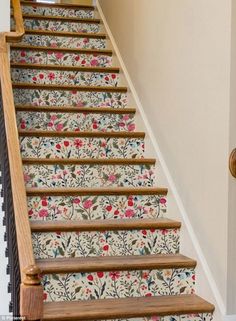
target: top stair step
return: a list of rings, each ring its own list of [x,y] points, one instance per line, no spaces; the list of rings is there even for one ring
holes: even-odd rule
[[[106,299],[82,301],[51,302],[44,304],[44,313],[43,320],[58,321],[74,321],[97,320],[106,320],[128,318],[133,318],[153,316],[179,315],[203,313],[213,313],[214,309],[214,306],[196,295],[176,295],[174,296],[145,297],[135,298],[111,299]]]
[[[57,8],[55,7],[62,8],[75,8],[84,9],[95,10],[95,7],[91,5],[84,5],[72,3],[52,3],[40,2],[24,1],[20,1],[23,6],[43,7],[52,7]]]

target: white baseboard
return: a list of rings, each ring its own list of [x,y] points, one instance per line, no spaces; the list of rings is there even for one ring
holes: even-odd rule
[[[96,3],[97,8],[114,49],[118,60],[126,78],[129,88],[133,96],[134,100],[142,118],[156,154],[168,182],[170,188],[174,197],[182,218],[187,230],[193,244],[198,257],[197,259],[201,264],[204,272],[208,281],[216,303],[218,305],[218,309],[223,319],[226,314],[226,308],[221,295],[218,289],[215,281],[209,267],[206,259],[204,255],[189,218],[171,175],[160,149],[154,134],[152,130],[148,120],[141,102],[139,98],[129,74],[116,43],[100,5],[99,0],[97,0]],[[230,317],[224,321],[236,321],[233,315],[231,320]]]

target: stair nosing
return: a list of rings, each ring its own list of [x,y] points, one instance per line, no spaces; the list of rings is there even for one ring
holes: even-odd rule
[[[195,268],[197,264],[196,260],[191,259],[183,255],[179,254],[156,254],[158,255],[132,256],[108,256],[104,257],[68,258],[42,259],[36,260],[36,264],[40,269],[42,274],[47,274],[56,273],[60,274],[65,273],[85,273],[101,271],[105,272],[110,271],[121,271],[144,270],[158,269],[160,270],[164,269],[177,268]]]
[[[152,158],[133,158],[129,159],[117,158],[108,159],[88,158],[79,159],[73,158],[69,159],[65,158],[40,158],[42,159],[36,158],[23,158],[21,162],[25,165],[33,165],[37,164],[48,165],[67,164],[72,165],[105,165],[103,166],[110,165],[155,165],[156,161],[156,159]]]
[[[19,130],[18,132],[19,136],[26,137],[35,137],[33,136],[40,137],[80,137],[87,138],[85,137],[97,138],[95,137],[102,138],[135,138],[144,139],[145,137],[145,132],[124,132],[126,131],[120,132],[113,132],[115,131],[107,132],[91,132],[93,131],[85,132],[79,132],[73,131],[75,132],[67,131],[56,132],[52,131],[38,131],[40,130],[32,131],[27,131]]]
[[[55,3],[37,2],[25,1],[20,1],[21,5],[25,6],[29,6],[48,7],[55,7],[63,8],[72,7],[91,10],[95,10],[95,7],[91,5],[85,5],[69,3],[63,4],[65,3]]]
[[[132,230],[155,229],[166,229],[164,230],[173,229],[179,229],[181,226],[181,222],[176,221],[168,219],[160,218],[155,219],[126,219],[92,220],[83,220],[71,221],[73,220],[65,221],[31,221],[30,224],[32,233],[55,232],[75,232],[104,231],[111,231]]]
[[[47,51],[51,52],[55,51],[66,52],[82,53],[89,54],[98,54],[112,56],[113,53],[112,50],[104,49],[84,49],[74,48],[56,47],[36,46],[24,45],[16,44],[12,44],[10,45],[12,50],[20,50],[37,51]]]
[[[48,30],[29,29],[25,29],[25,34],[29,34],[44,35],[50,35],[66,37],[85,38],[105,39],[108,39],[108,35],[104,33],[91,33],[83,32],[85,33],[73,32],[54,31]]]
[[[39,64],[19,63],[11,63],[11,68],[14,69],[30,69],[49,70],[62,70],[87,72],[110,73],[119,73],[121,68],[117,67],[87,67],[77,66],[57,65],[43,64]]]
[[[45,15],[29,14],[24,14],[22,15],[24,19],[28,19],[45,20],[58,20],[72,22],[84,23],[99,24],[102,22],[100,19],[92,18],[85,18],[69,17]],[[13,16],[15,15],[10,15]]]
[[[12,84],[13,90],[14,88],[18,89],[22,89],[26,88],[30,90],[49,90],[54,91],[52,90],[72,91],[83,91],[102,92],[112,92],[127,93],[128,90],[127,87],[98,86],[89,86],[71,85],[67,85],[47,84],[41,84],[25,83],[21,83],[13,82]]]
[[[54,106],[41,106],[19,105],[15,105],[15,109],[18,111],[39,112],[53,112],[74,113],[85,113],[98,114],[102,113],[113,114],[134,114],[136,113],[136,109],[127,107],[122,108],[102,107],[80,107],[82,108],[67,106],[60,107]]]
[[[132,298],[106,299],[82,301],[52,302],[44,303],[44,312],[43,321],[76,321],[114,319],[145,317],[156,315],[160,316],[205,313],[213,313],[215,308],[214,306],[198,296],[194,294],[186,295],[182,294],[180,295],[170,296],[144,297]]]
[[[69,196],[91,196],[96,195],[100,196],[105,195],[109,196],[122,195],[159,195],[166,196],[168,192],[168,188],[152,188],[154,187],[130,188],[117,187],[115,188],[48,188],[44,189],[34,188],[26,188],[27,197],[28,196]]]

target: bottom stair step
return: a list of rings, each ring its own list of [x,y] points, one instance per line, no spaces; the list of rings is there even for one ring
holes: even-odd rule
[[[180,296],[169,296],[155,297],[135,298],[115,299],[97,300],[74,302],[52,302],[44,304],[44,313],[43,320],[58,321],[74,321],[97,320],[122,319],[151,317],[155,316],[162,317],[160,316],[193,315],[191,318],[173,319],[175,321],[183,320],[200,321],[202,320],[211,321],[211,314],[214,310],[214,306],[206,301],[195,295],[182,295]],[[200,319],[197,314],[206,314],[206,319]],[[167,317],[162,321],[171,321],[171,319]],[[149,320],[162,320],[159,318],[152,318]]]

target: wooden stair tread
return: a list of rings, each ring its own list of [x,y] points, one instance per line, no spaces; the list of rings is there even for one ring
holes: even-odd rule
[[[97,138],[95,137],[104,138],[141,138],[141,139],[145,137],[145,133],[143,132],[124,132],[126,131],[120,132],[96,132],[88,131],[90,132],[83,131],[85,132],[67,131],[58,132],[52,131],[42,131],[38,130],[26,131],[18,130],[19,136],[27,137],[31,137],[35,136],[40,137],[86,137]]]
[[[32,221],[30,224],[32,232],[53,232],[62,231],[66,232],[85,231],[103,231],[126,230],[154,229],[173,229],[181,227],[181,223],[173,220],[161,218],[155,219],[123,219],[101,220],[85,220],[71,221],[73,220],[65,221]]]
[[[103,92],[121,92],[126,93],[127,91],[127,87],[119,87],[99,86],[90,86],[70,85],[66,85],[48,84],[44,84],[24,83],[19,83],[13,82],[12,84],[13,88],[25,88],[35,90],[58,90],[73,91],[73,90],[78,91],[82,91]]]
[[[64,158],[23,158],[22,160],[23,164],[28,165],[42,164],[43,165],[55,165],[60,164],[67,165],[65,164],[72,165],[155,165],[156,161],[156,159],[152,158],[133,158],[129,159],[119,158],[106,159],[86,158],[79,159],[79,158],[72,159]]]
[[[191,314],[198,313],[212,313],[214,310],[214,306],[196,295],[177,295],[175,296],[143,297],[137,298],[111,299],[90,300],[86,301],[54,302],[44,303],[44,311],[43,320],[58,321],[75,321],[96,320],[143,317],[158,315],[158,316],[171,315]]]
[[[112,50],[102,49],[85,49],[73,48],[57,47],[53,47],[37,46],[33,46],[21,44],[11,44],[11,49],[21,50],[40,51],[57,52],[55,51],[64,52],[80,53],[95,54],[100,54],[112,56]]]
[[[29,14],[24,14],[22,15],[24,19],[28,19],[43,20],[58,20],[72,22],[85,23],[89,23],[100,24],[101,22],[101,20],[100,19],[92,18],[83,18],[71,17],[55,16],[47,15]]]
[[[95,7],[91,5],[85,5],[70,3],[48,3],[44,2],[20,1],[21,4],[25,6],[31,6],[35,7],[36,6],[47,7],[51,7],[68,8],[79,8],[84,9],[95,10]]]
[[[31,69],[50,70],[61,70],[74,71],[93,72],[99,72],[104,73],[102,72],[113,73],[119,73],[120,69],[115,67],[87,67],[75,66],[57,65],[43,64],[39,64],[17,63],[11,63],[11,68],[26,69]]]
[[[167,195],[169,189],[165,188],[144,187],[132,188],[117,187],[115,188],[48,188],[44,189],[34,188],[27,188],[26,191],[28,196],[82,196],[91,195],[89,196],[98,195],[163,195]]]
[[[195,268],[197,263],[196,261],[189,258],[180,254],[161,254],[157,255],[152,255],[121,256],[94,257],[80,258],[82,257],[74,258],[64,258],[46,259],[42,259],[36,260],[36,265],[41,269],[42,274],[57,273],[72,273],[104,271],[121,271],[149,269],[160,269],[183,268]]]
[[[49,35],[67,37],[73,37],[92,38],[101,39],[105,39],[108,37],[107,34],[101,33],[95,33],[71,32],[56,31],[48,30],[42,30],[30,29],[26,29],[25,32],[25,34],[29,34],[44,35]]]
[[[15,107],[17,111],[21,111],[40,112],[53,112],[74,113],[98,113],[119,114],[135,114],[137,109],[133,108],[127,108],[129,107],[122,108],[102,107],[76,107],[66,106],[62,107],[52,106],[33,106],[27,105],[29,106],[23,105],[16,105]]]

